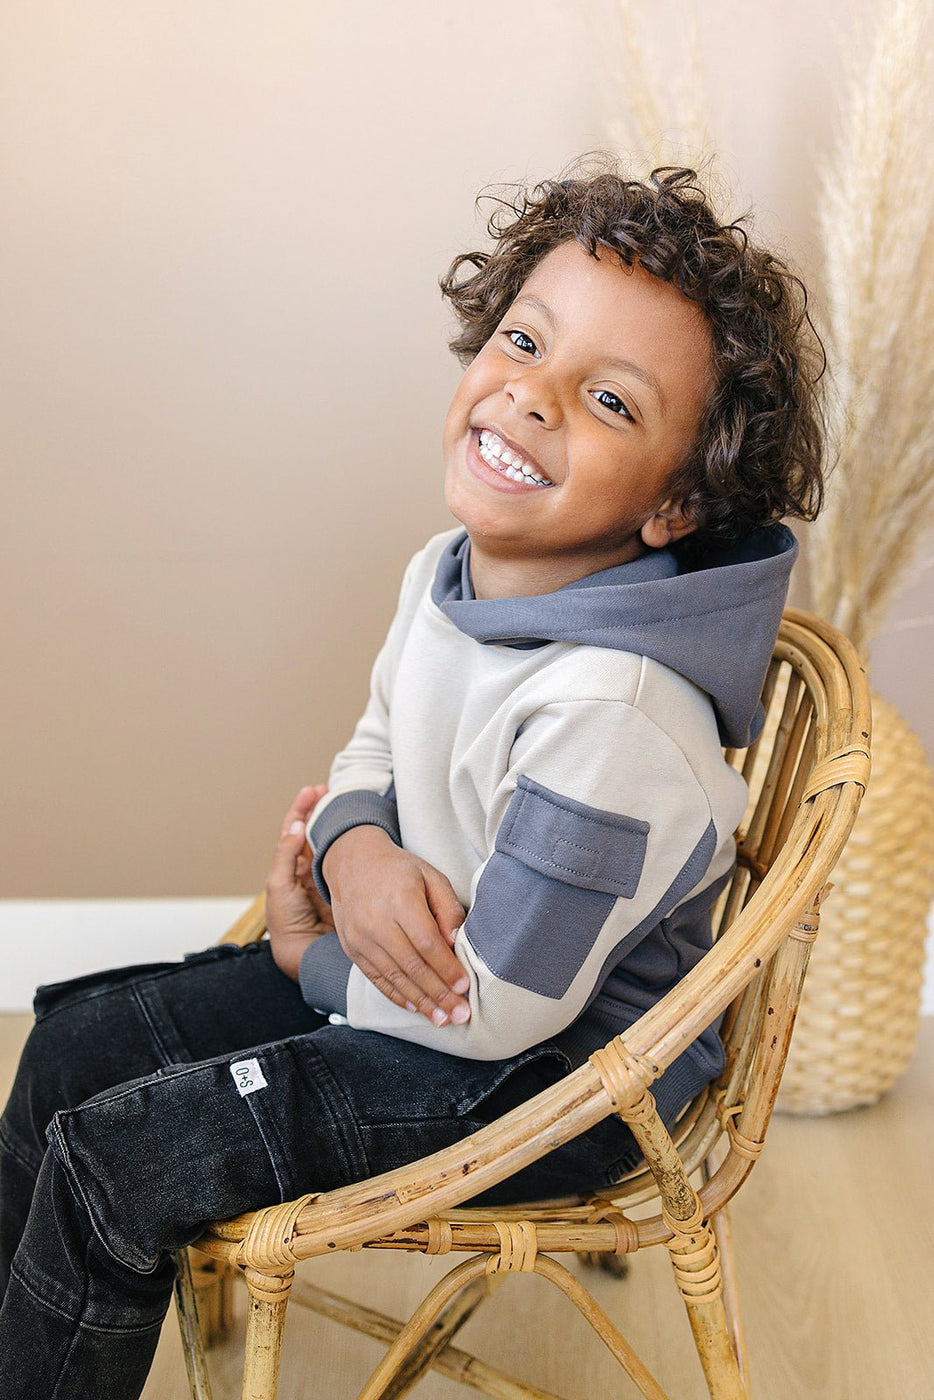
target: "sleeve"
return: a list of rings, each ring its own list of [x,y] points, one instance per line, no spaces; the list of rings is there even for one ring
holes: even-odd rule
[[[335,756],[330,769],[327,794],[316,807],[307,827],[308,840],[314,852],[314,879],[325,899],[331,898],[322,873],[322,863],[329,847],[341,835],[359,824],[380,826],[397,844],[401,844],[394,789],[389,717],[394,673],[399,652],[411,621],[415,593],[414,578],[421,555],[416,555],[406,570],[395,615],[383,646],[377,656],[371,673],[368,703],[348,744]]]
[[[518,1053],[565,1029],[580,1015],[609,972],[682,900],[731,856],[731,832],[742,811],[742,794],[731,784],[718,832],[708,797],[681,748],[643,713],[618,701],[571,701],[542,708],[523,725],[490,811],[488,850],[473,877],[469,912],[454,947],[469,976],[471,1018],[464,1026],[433,1027],[426,1019],[395,1007],[351,964],[345,1002],[350,1023],[467,1058],[498,1059]]]

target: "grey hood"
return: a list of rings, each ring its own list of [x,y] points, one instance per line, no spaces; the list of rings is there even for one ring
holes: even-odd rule
[[[760,695],[785,601],[790,573],[799,547],[787,526],[775,524],[756,530],[732,547],[709,550],[689,571],[683,571],[673,549],[660,550],[596,573],[546,595],[485,600],[475,598],[470,578],[469,541],[466,532],[455,537],[442,553],[432,588],[433,601],[458,629],[484,644],[529,648],[557,641],[579,643],[643,655],[674,669],[711,695],[723,744],[741,748],[758,735],[762,721]]]

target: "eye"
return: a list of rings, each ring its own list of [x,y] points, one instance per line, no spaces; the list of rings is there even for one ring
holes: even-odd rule
[[[623,401],[612,391],[603,389],[590,391],[593,398],[604,407],[614,413],[631,421],[635,421]]]
[[[520,351],[534,356],[540,359],[540,352],[537,348],[534,341],[523,331],[516,329],[505,332],[511,341]]]

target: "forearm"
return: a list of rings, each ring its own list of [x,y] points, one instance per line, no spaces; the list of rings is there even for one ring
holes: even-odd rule
[[[469,1020],[461,1025],[432,1026],[389,1004],[353,969],[348,978],[348,1018],[354,1026],[370,1028],[469,1058],[489,1059],[516,1053],[562,1031],[582,1013],[610,971],[682,901],[732,858],[732,831],[742,809],[743,795],[732,787],[714,822],[707,792],[682,749],[643,716],[616,705],[577,703],[547,714],[540,726],[527,725],[513,749],[514,763],[504,777],[493,810],[502,813],[491,851],[474,877],[468,914],[456,937],[455,952],[468,977]]]
[[[336,868],[330,859],[335,846],[343,846],[345,871],[348,854],[352,858],[354,844],[343,841],[344,836],[356,830],[365,834],[358,847],[357,866],[367,859],[367,844],[372,849],[372,832],[385,837],[397,846],[401,845],[398,817],[393,790],[383,794],[367,789],[357,789],[337,794],[313,813],[307,828],[307,840],[314,853],[313,873],[317,887],[324,897],[330,900],[330,881],[328,871],[340,868],[340,855]]]
[[[331,893],[333,917],[343,953],[387,1000],[412,1013],[419,1013],[437,1027],[466,1020],[470,1010],[462,995],[467,989],[467,978],[451,948],[466,913],[444,875],[428,863],[401,849],[382,827],[361,823],[336,837],[321,857],[322,875]],[[303,959],[300,979],[306,999],[321,1007],[316,983],[331,989],[323,994],[335,998],[335,979],[342,965],[332,942]]]

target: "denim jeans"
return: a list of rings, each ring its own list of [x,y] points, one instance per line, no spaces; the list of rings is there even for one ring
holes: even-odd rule
[[[503,1062],[468,1061],[328,1021],[304,1003],[297,986],[274,967],[267,944],[215,948],[177,963],[122,969],[38,990],[36,1018],[0,1128],[0,1391],[7,1400],[132,1400],[143,1388],[172,1291],[173,1267],[168,1253],[196,1239],[207,1221],[363,1179],[449,1145],[557,1079],[573,1066],[558,1046],[547,1043]],[[606,1184],[634,1157],[633,1140],[620,1120],[607,1120],[487,1195],[486,1200],[548,1197]],[[230,1066],[253,1059],[260,1074],[246,1087]]]

